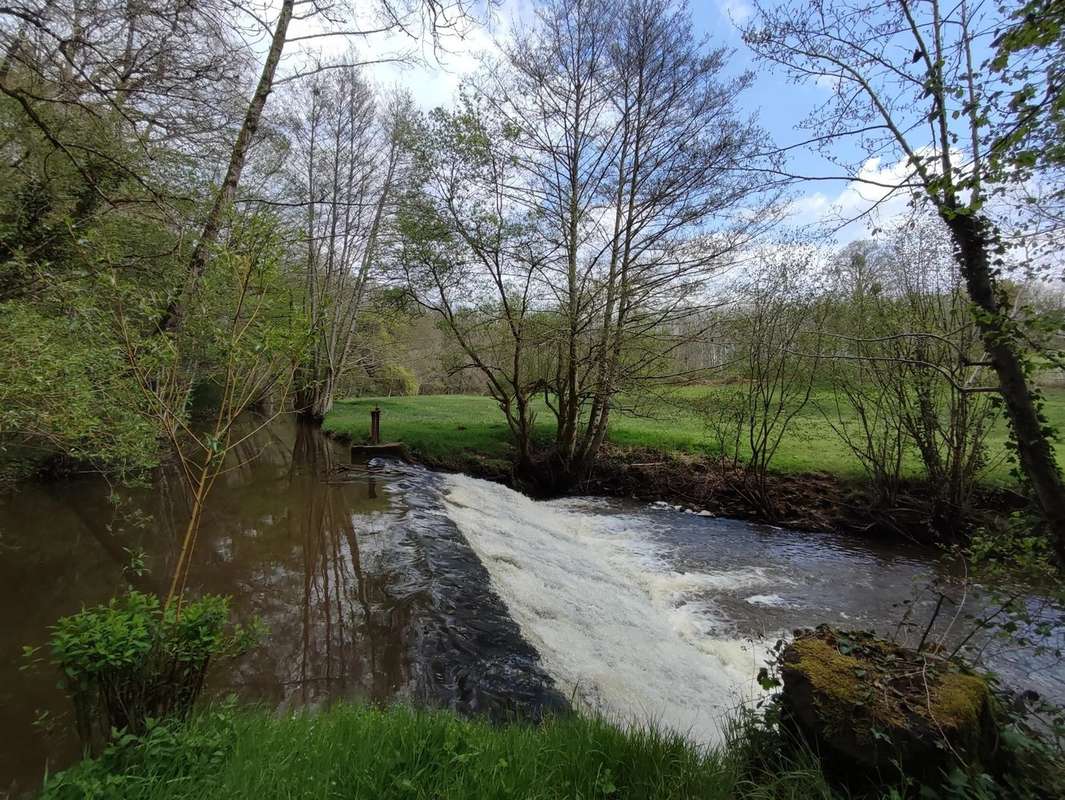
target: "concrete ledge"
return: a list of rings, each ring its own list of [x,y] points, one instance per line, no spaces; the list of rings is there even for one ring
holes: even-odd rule
[[[359,456],[394,456],[402,458],[405,457],[406,451],[405,447],[402,443],[396,442],[391,443],[371,444],[358,444],[352,445],[350,450],[352,458]]]

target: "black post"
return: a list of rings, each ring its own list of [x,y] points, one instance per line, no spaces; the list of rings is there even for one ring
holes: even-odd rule
[[[376,445],[380,444],[380,419],[381,411],[379,407],[375,407],[371,412],[371,429],[370,436],[372,445]]]

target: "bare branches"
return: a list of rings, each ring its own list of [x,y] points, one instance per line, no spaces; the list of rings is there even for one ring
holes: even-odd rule
[[[292,106],[303,110],[293,113],[286,126],[293,143],[284,173],[305,214],[295,224],[303,230],[303,306],[314,337],[310,352],[298,375],[296,407],[315,419],[324,416],[332,405],[334,390],[350,365],[350,357],[366,299],[370,294],[379,264],[382,231],[389,226],[403,174],[401,139],[410,117],[409,100],[396,96],[382,109],[379,99],[357,69],[346,65],[346,58],[336,69],[323,74],[292,97]]]
[[[604,440],[617,395],[676,377],[668,362],[696,330],[686,323],[710,303],[704,283],[736,261],[745,246],[776,221],[774,197],[758,167],[772,168],[764,135],[738,111],[734,98],[749,85],[750,75],[727,76],[728,52],[706,48],[694,35],[688,14],[661,0],[575,2],[560,0],[543,7],[538,24],[508,45],[503,62],[478,77],[459,112],[434,114],[416,159],[427,166],[417,202],[409,209],[422,223],[408,233],[407,276],[420,303],[439,310],[474,363],[478,362],[518,437],[519,450],[526,454],[530,395],[544,391],[557,426],[553,453],[565,481],[587,468]],[[413,241],[432,232],[433,247],[413,247]]]
[[[744,31],[745,40],[762,57],[785,68],[794,77],[804,81],[829,74],[837,78],[830,101],[807,121],[839,136],[858,120],[886,126],[885,138],[919,179],[919,195],[951,231],[956,257],[987,357],[995,371],[1016,442],[1018,456],[1053,535],[1060,560],[1065,561],[1065,486],[1027,374],[1023,335],[1010,315],[1008,299],[1000,283],[1002,240],[985,198],[992,176],[981,153],[981,131],[997,108],[994,98],[1000,90],[975,71],[973,53],[986,46],[993,26],[988,6],[976,16],[965,2],[944,8],[939,1],[890,3],[879,0],[835,0],[830,4],[800,1],[770,8],[762,4]]]

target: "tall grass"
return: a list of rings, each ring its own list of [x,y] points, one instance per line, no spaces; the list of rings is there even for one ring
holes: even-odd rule
[[[84,762],[47,782],[44,798],[107,798],[115,800],[210,799],[226,800],[294,800],[298,798],[446,798],[477,800],[481,798],[682,798],[774,800],[833,797],[812,758],[768,762],[749,725],[735,727],[725,748],[713,750],[698,748],[682,736],[648,727],[621,729],[604,720],[571,715],[553,719],[537,726],[522,724],[499,726],[460,718],[448,712],[417,711],[401,707],[379,710],[342,704],[320,713],[277,716],[254,710],[205,712],[180,727],[156,726],[143,739],[119,738],[100,759]]]

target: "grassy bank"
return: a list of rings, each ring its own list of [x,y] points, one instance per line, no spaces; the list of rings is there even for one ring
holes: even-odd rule
[[[111,800],[171,800],[209,797],[217,800],[441,798],[476,800],[480,798],[722,798],[828,798],[832,796],[812,758],[777,762],[770,768],[753,768],[751,758],[756,749],[751,733],[739,735],[728,749],[703,751],[679,736],[647,730],[622,730],[602,721],[572,716],[549,721],[540,726],[522,725],[497,726],[459,718],[448,712],[414,711],[402,708],[381,711],[342,704],[320,713],[278,717],[256,711],[208,712],[178,729],[156,728],[144,741],[122,740],[96,761],[85,762],[53,778],[45,787],[44,798],[107,798]]]
[[[468,456],[505,459],[509,451],[509,432],[499,409],[490,397],[441,395],[385,398],[362,398],[338,402],[324,421],[324,430],[362,442],[368,435],[370,409],[379,404],[382,410],[382,430],[385,440],[405,442],[418,456],[435,463],[459,463]],[[726,386],[711,386],[682,390],[671,400],[663,400],[642,410],[639,416],[618,414],[612,420],[609,441],[618,446],[713,456],[716,447],[704,421],[685,402],[696,396],[713,397],[731,390]],[[821,472],[848,479],[862,477],[860,465],[828,423],[837,413],[835,398],[829,390],[820,390],[789,428],[771,467],[782,474]],[[989,438],[991,462],[983,475],[986,484],[1000,485],[1010,481],[1009,465],[1006,461],[1006,427],[1000,421]],[[1048,422],[1065,432],[1065,389],[1046,389]],[[541,403],[537,423],[537,435],[546,442],[553,432],[550,412]],[[916,458],[907,465],[911,476],[919,474]],[[1059,458],[1065,463],[1065,445],[1058,443]]]

